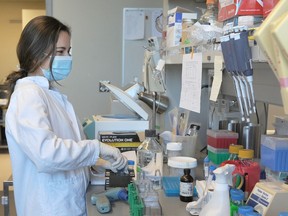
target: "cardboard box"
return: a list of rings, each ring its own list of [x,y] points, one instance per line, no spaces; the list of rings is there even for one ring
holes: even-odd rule
[[[197,13],[193,13],[193,12],[181,7],[177,7],[168,11],[167,22],[166,44],[167,47],[171,47],[178,46],[181,44],[182,30],[182,23],[183,19],[189,19],[196,20],[197,18]]]
[[[250,0],[240,1],[240,5],[238,0],[219,0],[218,7],[218,21],[224,21],[231,18],[235,16],[258,15],[262,16],[263,14],[263,1],[261,0]]]
[[[279,0],[263,0],[263,17],[267,17],[268,15],[276,5],[277,4]]]

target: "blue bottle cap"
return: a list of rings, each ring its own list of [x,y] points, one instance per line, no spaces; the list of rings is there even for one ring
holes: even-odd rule
[[[207,155],[204,159],[204,163],[209,163],[210,161],[209,157]]]
[[[210,172],[215,170],[217,167],[215,165],[211,165],[210,164],[209,169]]]
[[[135,164],[134,160],[128,160],[128,165],[134,165]]]
[[[239,216],[240,214],[244,214],[243,215],[249,212],[253,212],[253,207],[245,205],[246,206],[239,206],[238,211]]]
[[[234,191],[236,192],[231,193],[231,200],[234,201],[243,201],[244,199],[244,193],[239,191]]]
[[[288,212],[280,212],[278,216],[288,216]]]
[[[240,189],[235,188],[231,188],[230,191],[230,196],[234,193],[239,193],[244,194],[244,192]]]

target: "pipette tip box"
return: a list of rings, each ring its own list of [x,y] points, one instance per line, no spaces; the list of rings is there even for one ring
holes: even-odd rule
[[[228,149],[230,144],[237,144],[238,137],[238,133],[234,132],[235,131],[223,130],[212,130],[208,129],[207,132],[207,144],[215,148]]]
[[[287,172],[288,170],[288,136],[263,135],[261,137],[261,164],[269,168],[274,171],[278,171]]]

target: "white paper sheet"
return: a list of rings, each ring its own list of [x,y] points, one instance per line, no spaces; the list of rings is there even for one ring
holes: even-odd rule
[[[216,103],[222,82],[222,73],[223,57],[221,56],[215,56],[214,63],[214,74],[212,86],[211,90],[210,99],[211,101],[215,101]]]
[[[145,11],[140,9],[126,9],[124,12],[124,29],[125,27],[124,38],[127,40],[139,40],[144,39],[145,33]]]
[[[202,53],[195,53],[191,54],[184,54],[183,56],[182,69],[182,83],[180,100],[180,104],[179,106],[188,110],[200,113],[201,103],[201,96],[202,74]]]

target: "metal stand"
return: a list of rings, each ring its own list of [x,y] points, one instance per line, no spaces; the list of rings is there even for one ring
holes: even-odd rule
[[[3,196],[1,198],[1,203],[4,207],[4,216],[10,216],[10,211],[9,194],[9,187],[14,185],[13,184],[12,176],[10,176],[8,180],[3,182]]]

